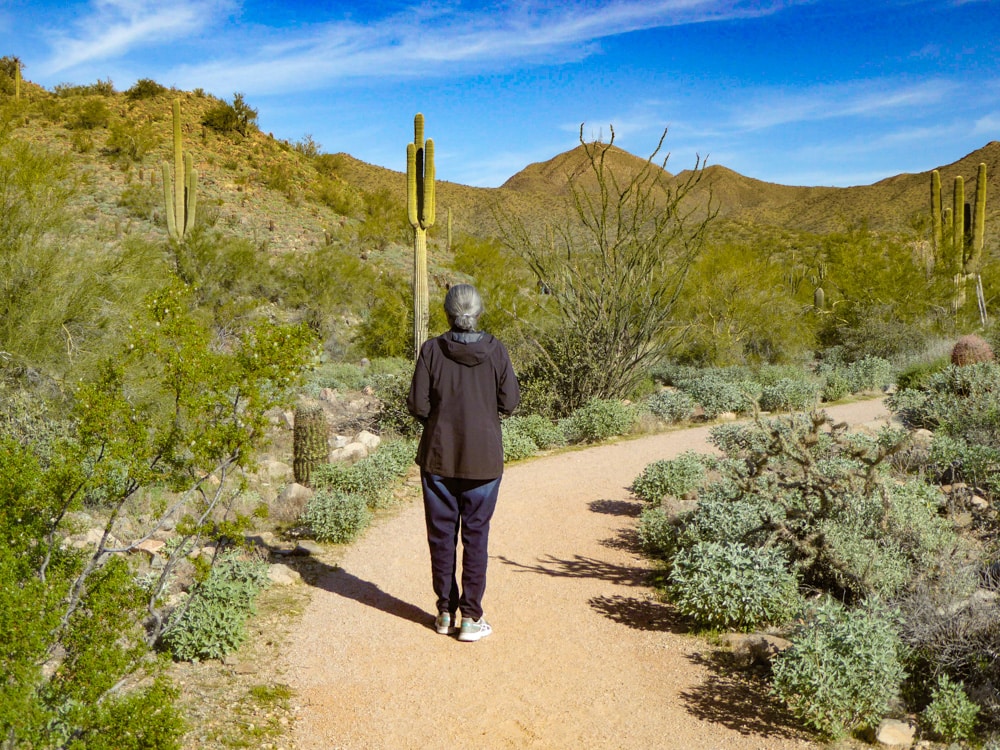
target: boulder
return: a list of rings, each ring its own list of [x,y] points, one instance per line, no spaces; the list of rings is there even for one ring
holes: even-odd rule
[[[268,572],[268,577],[271,582],[277,585],[282,586],[293,585],[301,581],[301,575],[295,570],[289,566],[281,563],[269,565]]]
[[[916,732],[916,727],[909,722],[892,719],[884,719],[878,727],[876,734],[876,740],[882,745],[892,747],[912,747]]]
[[[365,446],[369,453],[375,451],[379,446],[382,438],[366,430],[358,433],[355,437],[353,442],[359,443]]]
[[[270,508],[270,517],[280,522],[289,522],[298,519],[302,514],[314,493],[312,489],[291,481],[280,493]]]

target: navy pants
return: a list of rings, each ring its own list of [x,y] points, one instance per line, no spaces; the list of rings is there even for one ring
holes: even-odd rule
[[[485,591],[490,523],[496,506],[501,478],[490,480],[475,480],[443,477],[422,471],[421,476],[427,531],[431,560],[433,590],[437,598],[437,612],[455,612],[459,609],[463,616],[479,620],[482,616],[482,599]],[[460,533],[463,545],[461,591],[457,579],[457,543]]]

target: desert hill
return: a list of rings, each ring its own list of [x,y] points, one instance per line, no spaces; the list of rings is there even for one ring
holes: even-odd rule
[[[314,144],[289,143],[252,127],[242,134],[217,132],[203,125],[205,114],[221,102],[205,93],[167,90],[141,98],[100,85],[61,88],[52,93],[27,81],[12,136],[41,145],[67,157],[88,186],[78,205],[97,235],[137,233],[153,237],[165,235],[160,165],[171,158],[171,99],[181,98],[184,147],[193,154],[200,177],[199,188],[203,217],[273,252],[298,252],[328,241],[340,231],[365,221],[366,197],[380,192],[389,198],[388,216],[400,215],[389,242],[405,244],[405,177],[403,172],[368,164],[346,154],[319,154]],[[717,164],[705,169],[689,198],[702,206],[710,199],[720,218],[747,226],[778,227],[789,231],[830,232],[865,222],[874,229],[908,229],[929,215],[929,172],[892,176],[870,185],[845,188],[786,186],[753,179]],[[497,188],[478,188],[445,181],[438,182],[438,237],[442,234],[450,208],[456,234],[492,235],[497,212],[519,216],[529,226],[556,221],[562,217],[571,179],[588,190],[585,147],[581,145],[546,161],[528,165]],[[945,201],[949,203],[955,175],[964,176],[967,200],[973,199],[978,163],[986,163],[988,179],[987,242],[996,246],[1000,229],[1000,142],[995,141],[940,169]],[[646,159],[612,146],[606,153],[606,166],[623,178],[645,165]],[[143,146],[130,156],[122,150],[122,133]],[[691,173],[684,171],[667,178],[682,183]],[[400,167],[404,165],[405,143],[399,143]]]

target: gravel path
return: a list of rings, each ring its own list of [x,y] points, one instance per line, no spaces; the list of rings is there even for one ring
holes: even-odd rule
[[[415,502],[372,529],[318,579],[310,604],[294,631],[280,671],[297,691],[301,706],[293,740],[296,750],[377,750],[443,747],[576,749],[580,748],[777,750],[818,747],[742,675],[718,669],[706,658],[710,651],[702,639],[689,635],[647,584],[650,564],[635,551],[635,527],[640,506],[625,489],[648,463],[692,449],[705,450],[708,427],[697,427],[523,462],[506,470],[491,536],[491,561],[484,607],[495,633],[479,643],[465,643],[434,633],[429,561],[420,502]],[[886,422],[888,415],[880,399],[830,408],[831,417],[854,424]]]

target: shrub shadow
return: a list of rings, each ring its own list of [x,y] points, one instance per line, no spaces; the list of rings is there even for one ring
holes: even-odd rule
[[[588,507],[592,512],[607,515],[638,518],[641,513],[642,507],[641,503],[622,500],[600,499],[588,502]]]
[[[601,540],[600,544],[605,547],[612,549],[630,552],[638,555],[642,553],[642,544],[638,532],[635,528],[626,527],[617,530],[616,536]]]
[[[769,696],[767,683],[756,673],[735,670],[722,660],[697,654],[688,657],[692,662],[709,670],[709,676],[701,685],[680,693],[681,700],[690,714],[704,721],[719,724],[745,735],[758,735],[764,737],[815,742],[815,737],[807,732],[776,698]]]
[[[595,597],[589,600],[591,607],[615,622],[637,630],[680,633],[688,632],[688,628],[673,608],[666,604],[655,600],[616,595]]]
[[[616,565],[602,560],[578,555],[568,559],[561,559],[550,555],[540,559],[537,564],[524,564],[502,556],[496,557],[500,562],[516,568],[521,572],[528,572],[557,577],[576,578],[592,578],[629,586],[644,586],[650,583],[651,571],[645,567]]]

